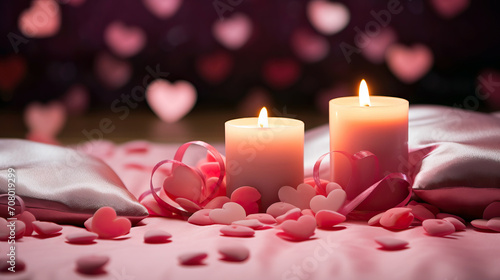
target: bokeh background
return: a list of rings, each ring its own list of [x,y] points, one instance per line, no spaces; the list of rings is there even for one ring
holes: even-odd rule
[[[425,103],[440,104],[474,110],[491,111],[500,109],[500,2],[492,0],[477,1],[467,0],[352,0],[348,1],[306,0],[92,0],[7,0],[0,3],[0,110],[21,110],[33,101],[46,102],[60,100],[74,113],[83,114],[95,108],[108,108],[124,94],[131,94],[135,86],[142,86],[149,69],[159,69],[171,83],[182,79],[192,84],[196,90],[196,107],[244,109],[271,103],[274,107],[307,108],[326,114],[328,100],[335,97],[356,94],[359,80],[366,78],[372,94],[404,97],[414,104]],[[138,102],[138,106],[148,108],[148,102]]]

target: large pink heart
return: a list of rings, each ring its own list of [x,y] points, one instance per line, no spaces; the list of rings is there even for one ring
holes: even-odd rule
[[[146,42],[146,35],[143,30],[138,27],[130,27],[119,21],[116,21],[109,24],[106,28],[104,34],[104,39],[107,44],[113,52],[123,57],[129,57],[133,56],[143,49]]]
[[[148,104],[151,108],[164,122],[171,123],[178,121],[188,113],[194,107],[197,97],[196,90],[192,84],[186,81],[178,81],[173,84],[163,79],[157,79],[148,86],[146,94]]]
[[[102,53],[97,56],[95,63],[95,71],[98,77],[102,82],[106,86],[111,89],[116,89],[121,87],[126,84],[129,80],[132,73],[132,68],[129,62],[124,60],[120,60],[112,56],[107,53]]]
[[[307,62],[316,62],[322,60],[328,53],[330,47],[326,39],[311,32],[306,29],[297,29],[292,36],[291,43],[294,50],[297,55],[303,60]]]
[[[143,0],[144,5],[150,12],[156,16],[161,19],[166,19],[174,15],[177,11],[182,3],[182,1],[180,0]]]
[[[24,115],[24,120],[29,130],[30,134],[34,134],[50,138],[55,137],[63,127],[66,120],[66,112],[64,106],[59,102],[52,102],[46,105],[39,103],[34,102],[28,105],[25,110]]]
[[[402,81],[406,83],[412,83],[418,80],[427,73],[433,64],[433,55],[431,51],[427,46],[420,44],[415,45],[412,47],[408,47],[396,44],[388,48],[386,54],[386,59],[388,66],[394,75]]]
[[[53,0],[34,0],[32,3],[30,8],[22,12],[19,17],[18,24],[19,29],[26,37],[42,38],[54,36],[59,31],[61,22],[61,14],[59,4]]]
[[[239,49],[246,43],[250,36],[252,31],[252,24],[250,20],[245,14],[238,13],[222,21],[216,21],[213,25],[212,29],[214,37],[223,45],[227,48],[233,50]]]
[[[330,2],[322,0],[315,0],[308,3],[307,10],[307,15],[309,20],[314,27],[320,32],[326,35],[331,35],[337,33],[346,27],[349,22],[350,18],[350,14],[348,8],[344,4],[335,2]]]
[[[181,165],[176,167],[175,168],[171,176],[168,176],[164,181],[163,186],[164,190],[169,196],[173,196],[174,199],[179,197],[187,199],[194,202],[199,202],[203,185],[202,180],[198,174],[191,168],[186,166]]]
[[[440,14],[443,18],[448,19],[455,17],[464,11],[468,8],[470,4],[470,0],[431,0],[430,2],[438,14]]]
[[[284,202],[289,203],[301,209],[310,209],[309,205],[312,198],[316,195],[316,191],[313,187],[308,184],[302,183],[295,188],[290,186],[284,186],[279,189],[278,194],[280,201]]]

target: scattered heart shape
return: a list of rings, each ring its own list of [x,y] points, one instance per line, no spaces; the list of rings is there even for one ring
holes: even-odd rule
[[[113,208],[105,206],[98,209],[93,215],[91,223],[91,227],[92,231],[98,234],[99,238],[106,239],[110,239],[130,233],[131,225],[130,220],[124,217],[117,217],[115,210]]]
[[[232,57],[228,53],[224,52],[217,52],[199,58],[196,63],[196,67],[198,72],[203,79],[212,84],[218,84],[224,81],[232,70],[234,62]]]
[[[243,14],[239,13],[235,13],[229,18],[227,18],[223,21],[215,21],[212,27],[213,34],[217,41],[227,48],[231,50],[236,50],[242,47],[248,40],[252,32],[252,25],[251,21],[249,17]]]
[[[245,226],[251,228],[255,230],[263,229],[264,228],[269,228],[265,224],[256,219],[244,219],[246,220],[241,220],[233,222],[232,225],[236,225]]]
[[[402,82],[410,84],[415,82],[424,76],[430,69],[432,67],[434,58],[431,50],[426,46],[422,44],[418,44],[411,47],[407,47],[399,44],[394,44],[387,49],[386,56],[386,61],[391,72]]]
[[[239,204],[245,209],[246,215],[258,213],[259,211],[260,200],[261,196],[260,192],[256,189],[252,187],[247,186],[243,186],[238,188],[232,192],[231,197],[231,201]]]
[[[477,228],[485,230],[489,230],[487,224],[489,220],[481,219],[475,219],[470,222],[471,225]]]
[[[459,220],[453,217],[446,217],[442,219],[445,220],[453,224],[455,228],[455,231],[461,231],[466,229],[466,227],[464,223],[463,223]]]
[[[148,230],[144,235],[144,242],[147,243],[165,243],[169,241],[172,236],[171,234],[165,231],[157,229],[152,229],[154,230]]]
[[[222,209],[211,209],[209,213],[209,217],[214,223],[230,225],[232,222],[245,219],[246,215],[245,209],[239,204],[234,202],[229,202],[224,204]]]
[[[277,236],[287,240],[298,241],[306,240],[313,236],[316,228],[316,222],[315,218],[307,215],[306,216],[302,216],[297,220],[288,220],[283,222],[279,227],[283,232]]]
[[[93,275],[103,273],[103,267],[108,263],[110,259],[108,256],[100,255],[90,255],[86,256],[83,256],[78,258],[76,261],[77,270],[81,273],[86,274]]]
[[[249,249],[246,247],[242,245],[238,244],[231,244],[227,245],[219,246],[218,251],[222,256],[221,260],[235,262],[240,262],[244,261],[249,258],[250,253]]]
[[[53,0],[33,0],[29,8],[25,10],[19,15],[18,24],[18,28],[26,37],[39,38],[44,38],[54,36],[60,30],[61,20],[61,14],[59,4]]]
[[[379,237],[375,238],[375,242],[379,244],[383,249],[388,250],[399,250],[407,248],[409,242],[396,238],[384,236],[385,237]]]
[[[0,59],[0,90],[7,91],[11,91],[16,88],[19,83],[21,82],[25,75],[26,71],[26,62],[24,58],[16,55],[17,56],[11,56],[4,58]]]
[[[436,218],[434,214],[426,208],[423,206],[418,204],[416,205],[408,205],[407,207],[411,209],[411,211],[415,218],[421,221],[423,221],[427,219],[434,219]]]
[[[177,165],[172,172],[172,174],[165,179],[163,184],[163,188],[166,194],[170,197],[174,199],[179,198],[184,198],[188,199],[192,201],[199,201],[201,194],[203,184],[202,179],[191,167],[182,165]]]
[[[173,84],[163,79],[157,79],[150,84],[147,89],[146,94],[147,101],[152,110],[165,122],[170,123],[176,122],[182,118],[194,107],[197,97],[196,90],[192,84],[186,81],[178,81]]]
[[[192,224],[203,226],[204,225],[210,225],[214,224],[214,222],[210,217],[210,211],[213,209],[202,209],[195,212],[189,217],[187,221]]]
[[[281,187],[278,192],[279,199],[283,202],[289,203],[301,209],[309,209],[309,205],[310,201],[316,194],[316,190],[311,186],[307,184],[301,183],[295,188],[288,186]]]
[[[84,227],[89,231],[92,231],[92,221],[93,217],[88,218],[84,223]]]
[[[382,226],[389,229],[405,229],[409,227],[413,221],[414,216],[411,212],[411,208],[401,207],[396,207],[388,210],[384,212],[379,221]]]
[[[384,212],[380,213],[370,218],[367,223],[369,224],[367,225],[374,226],[378,226],[380,225],[380,221],[381,217],[385,214],[383,213]]]
[[[233,224],[229,225],[228,225],[221,228],[220,231],[224,236],[239,237],[253,237],[255,234],[255,230],[249,227],[241,225]]]
[[[131,64],[127,61],[118,59],[104,52],[98,55],[97,55],[94,66],[94,70],[96,74],[99,79],[104,85],[110,89],[117,89],[125,85],[129,80],[132,74],[132,68]]]
[[[489,220],[488,221],[486,224],[486,227],[491,230],[498,232],[500,232],[500,217],[496,217]]]
[[[204,206],[204,209],[211,209],[222,208],[222,206],[226,203],[231,201],[231,199],[226,196],[218,196],[213,199]]]
[[[84,231],[80,231],[70,234],[67,235],[66,238],[69,243],[78,244],[89,244],[94,243],[95,239],[97,239],[99,235],[93,232]]]
[[[310,201],[310,208],[314,213],[318,213],[321,210],[325,210],[338,211],[344,203],[346,199],[346,192],[342,189],[335,189],[329,193],[326,197],[322,195],[317,195],[313,197]]]
[[[143,3],[146,8],[154,15],[160,19],[164,20],[165,19],[172,17],[178,10],[182,3],[182,0],[143,0]]]
[[[179,197],[175,199],[175,201],[176,203],[185,210],[190,213],[193,213],[197,211],[202,209],[198,204],[188,199],[180,197]]]
[[[298,29],[293,33],[291,40],[291,44],[294,50],[298,57],[302,59],[303,61],[312,63],[320,61],[328,55],[330,47],[328,42],[325,38],[321,37],[306,29]]]
[[[317,225],[320,228],[330,228],[335,226],[345,221],[346,219],[347,218],[343,215],[335,211],[327,210],[320,210],[320,211],[316,213],[315,217]]]
[[[470,4],[470,0],[431,0],[430,2],[437,13],[441,16],[446,19],[450,19],[455,17],[462,13],[463,12],[468,8]]]
[[[307,15],[310,22],[315,29],[322,33],[326,35],[332,35],[339,32],[345,28],[348,24],[350,20],[350,14],[348,8],[344,4],[336,2],[330,2],[322,0],[315,0],[309,2],[307,6]]]
[[[53,235],[59,233],[63,228],[63,227],[57,224],[52,222],[34,221],[33,223],[32,221],[33,229],[34,231],[40,235]]]
[[[178,256],[178,259],[181,265],[201,265],[203,260],[207,258],[208,254],[204,252],[192,252],[188,253],[185,253]]]
[[[261,222],[268,225],[277,223],[276,222],[276,220],[272,215],[265,213],[258,213],[254,214],[251,214],[246,217],[246,219],[256,219]]]
[[[280,224],[287,220],[298,220],[299,217],[302,216],[302,213],[300,209],[298,208],[294,208],[292,209],[291,209],[285,213],[277,217],[276,216],[276,221],[279,225]]]
[[[360,43],[355,40],[357,46],[361,51],[364,57],[374,64],[379,64],[383,62],[385,57],[386,52],[389,47],[397,41],[397,36],[395,31],[391,27],[387,27],[382,29],[379,33],[372,37],[367,38],[365,43]]]
[[[488,220],[496,217],[500,217],[500,201],[495,201],[491,203],[484,209],[483,214],[483,219],[484,219]]]
[[[66,119],[66,112],[64,106],[59,102],[54,101],[46,105],[37,102],[29,104],[26,108],[24,112],[24,120],[29,131],[29,134],[34,134],[49,138],[54,138],[60,131],[63,127],[65,123]]]
[[[429,235],[434,236],[443,236],[451,234],[455,232],[455,226],[450,222],[446,220],[440,219],[428,219],[424,221],[423,220],[422,225],[424,229]]]
[[[467,222],[462,218],[458,216],[452,214],[444,213],[438,213],[437,215],[436,213],[436,218],[439,219],[443,219],[447,217],[452,217],[459,220],[460,221],[464,224]]]
[[[266,213],[270,215],[275,218],[284,214],[288,211],[292,209],[297,208],[293,205],[285,202],[277,202],[272,204],[267,208]]]
[[[263,77],[266,82],[271,86],[276,89],[284,89],[290,86],[296,82],[299,77],[301,73],[300,67],[294,60],[287,58],[276,58],[268,61],[264,64],[263,69]]]
[[[122,22],[118,21],[114,21],[107,26],[104,32],[104,39],[109,48],[116,54],[120,56],[125,58],[130,57],[135,55],[142,50],[146,43],[146,35],[144,31],[139,27],[127,26]]]
[[[32,223],[37,220],[36,219],[36,218],[31,212],[27,211],[23,211],[22,213],[14,216],[17,220],[22,221],[25,225],[25,231],[24,236],[29,236],[31,235],[33,231],[33,227]]]

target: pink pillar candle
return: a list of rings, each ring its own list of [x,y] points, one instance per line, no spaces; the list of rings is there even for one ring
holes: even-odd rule
[[[231,120],[225,123],[225,145],[227,170],[226,177],[227,193],[228,197],[236,189],[243,186],[250,186],[255,188],[261,193],[261,201],[260,210],[264,212],[271,203],[279,201],[278,190],[283,186],[290,186],[295,187],[304,181],[304,155],[304,123],[300,120],[272,117],[268,119],[268,126],[261,127],[258,123],[258,118],[243,118]]]

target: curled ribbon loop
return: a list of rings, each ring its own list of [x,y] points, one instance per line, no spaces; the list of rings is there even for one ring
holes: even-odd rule
[[[348,159],[351,166],[351,175],[346,186],[342,186],[344,190],[348,193],[352,187],[351,185],[352,181],[351,178],[359,176],[359,171],[355,163],[355,161],[371,157],[375,160],[375,171],[373,181],[377,181],[377,177],[380,172],[380,168],[379,161],[375,154],[368,151],[362,151],[358,152],[353,155],[343,151],[331,151],[320,156],[313,167],[313,178],[316,185],[321,186],[320,176],[319,172],[321,163],[326,156],[336,153],[343,155]],[[340,214],[346,215],[350,213],[365,200],[369,197],[371,193],[385,181],[388,180],[396,179],[404,181],[407,189],[408,189],[408,194],[404,200],[399,203],[396,207],[403,206],[407,204],[411,198],[412,192],[412,188],[408,176],[402,173],[391,173],[379,180],[366,189],[354,198],[343,205],[339,211]]]
[[[206,179],[203,173],[198,168],[193,168],[182,162],[182,160],[187,149],[191,145],[197,145],[206,149],[213,157],[219,165],[220,172],[218,180],[213,189],[208,191],[205,198],[200,199],[200,201],[195,203],[199,205],[204,205],[214,198],[218,191],[220,186],[222,183],[225,176],[225,166],[223,157],[214,147],[202,141],[191,141],[180,146],[176,152],[173,160],[164,160],[159,162],[153,167],[150,179],[150,189],[141,195],[138,200],[141,201],[147,196],[151,194],[160,207],[177,214],[186,216],[191,214],[191,213],[169,198],[171,201],[165,201],[156,193],[161,190],[161,187],[154,188],[153,178],[156,171],[165,164],[171,164],[173,169],[179,166],[185,167],[191,170],[199,176],[202,184],[201,189],[202,193],[207,193]]]
[[[17,214],[20,214],[24,212],[26,207],[25,208],[25,203],[23,199],[19,196],[17,195],[13,195],[17,201],[19,202],[19,205],[21,209],[21,212]],[[12,196],[12,195],[6,194],[0,194],[0,198],[4,197],[8,197]],[[7,204],[10,208],[11,206]]]

